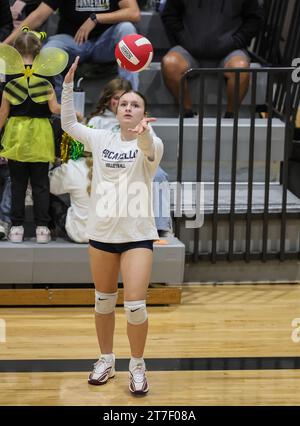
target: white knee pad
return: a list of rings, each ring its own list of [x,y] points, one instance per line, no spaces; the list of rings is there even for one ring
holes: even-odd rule
[[[146,300],[141,300],[137,301],[124,301],[124,307],[128,322],[129,323],[134,325],[138,325],[144,323],[147,319]]]
[[[116,307],[118,293],[106,293],[95,291],[95,311],[100,314],[107,314],[112,313],[115,309],[115,305]]]

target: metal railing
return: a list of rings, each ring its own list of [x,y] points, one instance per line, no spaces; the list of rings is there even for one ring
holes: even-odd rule
[[[212,232],[211,236],[212,244],[210,252],[199,253],[199,228],[193,229],[193,250],[192,257],[194,261],[204,258],[209,259],[213,262],[223,259],[230,261],[237,259],[248,261],[252,259],[260,259],[264,261],[268,259],[278,258],[282,261],[290,257],[299,257],[299,251],[292,253],[287,253],[285,249],[287,218],[291,216],[299,218],[300,214],[287,211],[288,154],[292,139],[295,117],[300,95],[299,84],[292,82],[292,73],[295,69],[290,67],[286,68],[263,68],[191,69],[182,77],[180,91],[180,103],[179,134],[177,154],[177,182],[181,184],[183,175],[183,159],[184,135],[185,130],[184,121],[183,93],[189,78],[198,79],[198,124],[196,144],[197,148],[195,178],[195,182],[202,182],[203,154],[203,138],[204,132],[206,79],[212,75],[216,77],[217,102],[215,107],[215,140],[210,142],[214,145],[214,161],[213,198],[213,207],[211,212],[205,212],[204,220],[211,220],[212,226]],[[224,78],[224,71],[235,73],[234,108],[232,123],[230,197],[229,210],[226,214],[219,211],[219,197],[222,126]],[[248,185],[246,207],[243,213],[236,211],[237,171],[237,155],[239,140],[239,118],[240,114],[239,97],[239,86],[241,73],[246,71],[250,73],[251,88],[250,93],[251,100],[249,108],[246,113],[249,123],[247,178],[246,184]],[[257,91],[257,81],[260,73],[268,73],[266,109],[267,113],[266,124],[264,185],[264,200],[262,208],[259,213],[253,209],[253,195],[255,166],[254,161],[257,117],[256,107]],[[283,153],[281,173],[281,177],[282,197],[280,212],[271,212],[270,207],[270,189],[271,181],[270,176],[273,129],[272,125],[275,117],[280,119],[284,128]],[[280,218],[280,249],[276,252],[268,250],[269,221],[273,217]],[[218,224],[221,218],[228,220],[228,249],[226,253],[217,251]],[[260,252],[251,250],[251,233],[253,222],[256,218],[262,220],[262,248]],[[237,219],[245,221],[245,248],[243,252],[234,250],[235,224]],[[175,217],[175,234],[180,238],[181,222],[186,219],[184,213],[182,217]],[[180,203],[180,192],[176,201]]]

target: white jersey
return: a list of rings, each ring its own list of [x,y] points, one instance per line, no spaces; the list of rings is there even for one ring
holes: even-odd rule
[[[89,183],[88,172],[89,174],[89,167],[87,166],[85,158],[81,158],[75,161],[70,159],[67,163],[63,164],[51,171],[49,175],[50,181],[50,192],[56,195],[67,193],[69,193],[71,205],[68,209],[66,219],[65,229],[69,237],[74,241],[80,243],[84,243],[89,242],[86,233],[86,227],[88,216],[88,208],[90,200],[90,197],[87,190]]]
[[[120,132],[115,132],[89,128],[77,122],[73,106],[73,84],[64,84],[62,103],[62,128],[69,134],[84,144],[85,150],[93,153],[93,175],[87,227],[87,238],[97,241],[111,243],[121,243],[146,240],[156,240],[158,236],[153,215],[152,200],[152,181],[163,153],[163,143],[158,137],[149,136],[149,132],[131,141],[122,141]],[[147,155],[150,142],[154,152],[153,159],[149,159]]]

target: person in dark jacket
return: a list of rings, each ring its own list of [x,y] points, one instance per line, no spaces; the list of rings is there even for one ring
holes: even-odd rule
[[[0,0],[0,42],[2,42],[11,32],[13,28],[13,22],[11,13],[10,8],[9,0]]]
[[[162,15],[162,20],[167,33],[173,46],[162,60],[162,69],[165,83],[177,102],[179,95],[179,86],[182,75],[190,68],[209,67],[232,68],[249,67],[250,59],[246,50],[252,39],[257,33],[263,21],[263,11],[262,0],[167,0]],[[235,73],[224,73],[227,81],[227,109],[224,117],[232,117],[234,106],[234,89]],[[241,103],[247,92],[249,84],[249,73],[241,73],[240,78],[240,85],[239,100]],[[186,88],[184,99],[185,117],[193,117],[191,98]]]

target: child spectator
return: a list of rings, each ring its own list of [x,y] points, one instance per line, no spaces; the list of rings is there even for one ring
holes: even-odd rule
[[[70,138],[64,133],[63,140],[63,146],[70,144],[68,148],[69,154],[69,158],[64,158],[65,163],[60,166],[53,169],[50,173],[50,212],[53,223],[63,235],[78,243],[87,243],[88,239],[86,235],[86,227],[88,216],[88,209],[90,198],[90,193],[93,161],[90,153],[83,152],[83,145],[74,140],[71,142],[64,142],[64,138]],[[68,193],[70,195],[70,207],[61,199],[55,196]]]
[[[28,78],[18,78],[7,83],[5,87],[0,110],[0,131],[5,124],[4,133],[1,142],[3,148],[0,152],[1,156],[7,158],[12,185],[12,197],[11,218],[12,226],[9,233],[10,242],[19,243],[23,241],[24,231],[23,225],[25,217],[25,197],[29,178],[30,179],[34,204],[34,214],[36,225],[36,237],[37,243],[48,243],[51,239],[48,227],[49,217],[49,180],[48,176],[49,162],[54,161],[54,148],[53,131],[49,120],[51,113],[60,114],[60,106],[57,102],[53,88],[46,79],[35,80],[43,84],[44,92],[36,93],[40,98],[40,102],[36,103],[32,99],[34,87],[34,83],[30,83],[35,71],[31,66],[41,49],[40,34],[26,30],[20,34],[15,41],[14,48],[2,45],[5,52],[11,54],[14,60],[10,59],[10,63],[24,62],[24,70],[19,72]],[[28,84],[30,97],[20,82],[24,84],[24,79]],[[18,91],[18,84],[23,90]],[[62,55],[66,55],[62,50]]]

